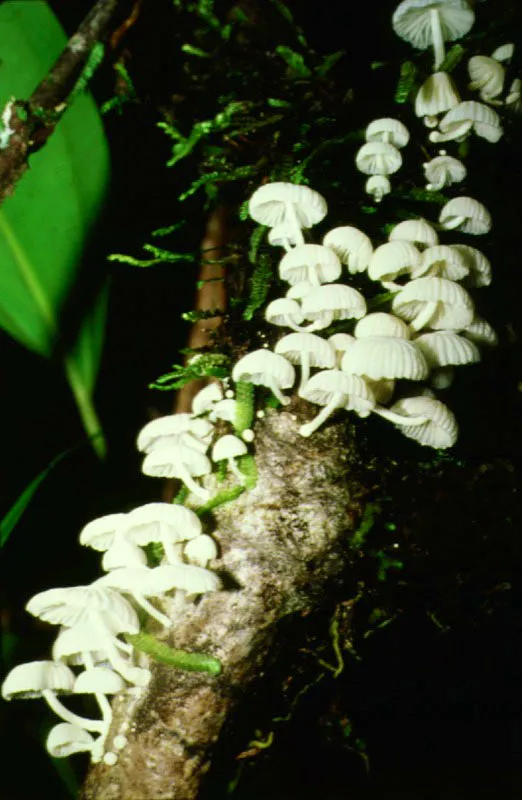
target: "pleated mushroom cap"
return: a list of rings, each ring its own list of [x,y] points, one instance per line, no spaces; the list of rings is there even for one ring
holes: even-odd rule
[[[352,347],[346,351],[342,361],[342,370],[348,374],[364,376],[377,381],[384,379],[398,379],[421,380],[427,377],[429,371],[425,358],[413,344],[407,340],[385,336],[368,336],[355,341]]]
[[[198,448],[203,452],[207,449],[208,443],[213,431],[213,426],[209,421],[202,418],[197,418],[188,413],[180,413],[157,418],[146,424],[141,430],[137,439],[137,449],[141,452],[148,454],[156,447],[168,441],[175,441],[180,443],[189,442],[190,446]]]
[[[125,682],[119,673],[105,667],[95,666],[87,669],[81,672],[76,679],[74,685],[74,693],[79,694],[83,694],[98,693],[107,695],[116,693],[125,690],[126,686]]]
[[[354,410],[366,416],[375,405],[375,399],[371,390],[360,376],[352,374],[347,374],[343,371],[333,369],[319,372],[312,376],[300,392],[300,396],[309,401],[319,405],[326,406],[332,403],[332,399],[336,398],[335,408],[342,408],[346,410]]]
[[[302,364],[304,355],[307,354],[310,367],[321,367],[330,368],[334,366],[335,357],[335,353],[328,341],[312,333],[292,333],[285,336],[276,343],[275,352],[282,355],[294,365]]]
[[[39,697],[44,690],[49,689],[54,692],[65,693],[72,693],[76,676],[70,668],[61,662],[44,660],[20,664],[12,669],[3,682],[1,692],[3,699],[8,701],[14,698],[25,698],[29,699]]]
[[[423,219],[416,219],[414,220],[406,220],[395,225],[388,236],[389,242],[404,241],[411,243],[420,250],[429,247],[437,245],[439,240],[436,230]]]
[[[212,591],[218,591],[221,587],[221,580],[214,572],[194,565],[180,564],[174,565],[165,565],[157,567],[152,570],[154,574],[154,582],[160,592],[168,592],[175,588],[186,592],[190,594],[201,594]]]
[[[452,245],[452,248],[458,251],[463,258],[468,268],[469,272],[462,284],[468,288],[477,288],[490,285],[492,278],[492,273],[491,264],[487,257],[479,250],[470,246],[461,244]]]
[[[375,202],[380,202],[384,196],[391,192],[391,184],[388,178],[383,175],[372,175],[367,179],[365,186],[365,193],[372,195]]]
[[[419,265],[412,273],[412,278],[418,278],[424,276],[433,276],[443,278],[454,281],[459,281],[468,275],[469,269],[464,258],[459,251],[452,246],[444,245],[436,245],[436,246],[428,248],[422,253]]]
[[[444,113],[457,105],[461,101],[456,87],[451,77],[446,72],[435,72],[427,78],[418,91],[415,100],[415,112],[418,117],[425,117],[424,123],[433,128],[437,123],[437,115]]]
[[[405,241],[392,241],[379,246],[374,252],[368,268],[368,275],[372,280],[381,282],[385,284],[393,284],[398,277],[402,275],[411,275],[420,262],[420,253],[413,244]]]
[[[295,381],[295,371],[291,363],[281,355],[277,354],[265,349],[258,349],[247,354],[236,363],[233,369],[232,377],[235,382],[243,381],[261,385],[269,386],[272,379],[283,389],[291,388]]]
[[[339,258],[342,264],[346,265],[350,274],[355,274],[363,271],[367,268],[373,251],[373,247],[370,238],[364,233],[358,229],[352,226],[343,226],[333,229],[327,233],[323,240],[323,245],[333,250]]]
[[[424,277],[409,282],[392,300],[392,309],[395,314],[410,323],[414,328],[422,314],[427,316],[421,327],[429,327],[435,329],[444,329],[457,330],[467,325],[472,321],[474,313],[473,301],[466,291],[458,284],[452,281],[435,277]]]
[[[265,309],[265,317],[266,321],[274,325],[290,327],[300,325],[304,319],[300,305],[297,301],[288,297],[283,298],[278,298],[270,302]]]
[[[409,340],[411,335],[408,325],[400,318],[388,313],[380,312],[374,312],[369,314],[356,323],[353,335],[357,338],[363,338],[369,336],[385,336]]]
[[[478,362],[480,358],[480,353],[477,346],[471,341],[452,331],[437,331],[423,334],[417,337],[413,343],[423,354],[430,368],[440,367],[452,365],[457,366]]]
[[[472,322],[464,328],[462,329],[461,334],[476,344],[486,346],[496,346],[498,343],[498,337],[495,331],[492,327],[485,319],[475,318]]]
[[[196,477],[208,474],[212,471],[211,463],[207,456],[203,453],[187,446],[168,443],[157,447],[147,454],[142,464],[142,472],[146,475],[153,477],[168,478],[177,478],[184,479],[185,474]]]
[[[77,725],[64,722],[56,725],[51,728],[46,740],[46,748],[49,754],[55,758],[64,758],[75,753],[82,752],[88,752],[92,750],[95,743],[94,739],[89,732]]]
[[[321,245],[305,244],[294,248],[284,255],[279,265],[279,274],[281,279],[286,281],[292,285],[305,281],[313,285],[317,285],[334,281],[340,277],[342,269],[340,260],[332,249]]]
[[[475,101],[463,101],[448,111],[439,124],[440,134],[434,131],[430,134],[430,141],[437,143],[450,140],[465,135],[466,131],[472,128],[477,135],[492,143],[496,143],[503,134],[500,118],[491,107]]]
[[[427,162],[423,166],[428,190],[438,191],[443,188],[462,181],[465,179],[467,172],[465,165],[459,160],[453,157],[446,155],[442,155],[434,158]]]
[[[366,302],[362,294],[355,289],[341,284],[326,284],[319,287],[315,292],[308,295],[303,299],[302,310],[304,317],[309,320],[319,320],[323,314],[330,314],[332,319],[337,320],[353,318],[360,318],[366,314]]]
[[[91,585],[66,588],[55,588],[41,592],[32,597],[26,605],[26,611],[46,622],[71,627],[79,624],[91,622],[94,617],[104,620],[105,626],[114,634],[118,632],[137,633],[139,629],[139,621],[135,611],[129,603],[117,592],[107,587]]]
[[[483,101],[487,102],[501,95],[503,90],[505,74],[505,70],[501,63],[494,58],[481,55],[477,55],[470,58],[468,62],[468,71],[471,83],[467,86],[471,91],[479,90],[480,96]]]
[[[410,136],[409,131],[403,123],[396,119],[387,117],[374,120],[366,127],[365,137],[367,142],[380,141],[391,144],[398,149],[405,147],[408,143]]]
[[[360,148],[356,156],[356,165],[358,170],[363,173],[369,175],[389,175],[394,173],[399,170],[402,164],[402,157],[400,151],[392,145],[376,141],[367,143]]]
[[[201,522],[198,516],[189,508],[179,505],[169,503],[153,502],[138,507],[128,513],[126,523],[126,537],[133,543],[142,547],[154,542],[160,542],[164,537],[174,543],[194,538],[202,533]]]
[[[308,228],[319,222],[327,215],[327,203],[320,194],[306,186],[282,182],[273,182],[260,187],[252,195],[249,202],[249,214],[257,222],[272,228],[289,223],[289,205],[291,204],[301,228]]]
[[[421,396],[401,399],[390,408],[395,413],[406,416],[405,424],[397,426],[404,435],[415,440],[422,445],[443,449],[454,445],[458,436],[458,426],[454,415],[448,407],[434,398],[426,396]],[[421,417],[427,417],[426,422],[419,425],[407,425],[407,417]]]
[[[439,219],[440,224],[445,228],[449,230],[457,229],[465,233],[476,235],[486,234],[490,231],[492,224],[491,215],[484,205],[470,197],[464,196],[454,198],[444,205],[440,212]]]
[[[79,537],[80,545],[89,546],[98,551],[105,551],[114,543],[117,533],[123,529],[127,515],[121,513],[102,516],[88,523],[82,530]]]

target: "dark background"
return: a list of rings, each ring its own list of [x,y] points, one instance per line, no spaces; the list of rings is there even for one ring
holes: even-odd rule
[[[500,347],[465,376],[451,403],[461,423],[462,434],[454,454],[466,467],[443,466],[424,477],[418,452],[378,422],[365,428],[367,452],[404,460],[399,473],[391,471],[387,518],[396,524],[407,569],[381,586],[369,567],[368,582],[375,582],[374,606],[401,611],[394,622],[364,639],[364,618],[357,625],[362,662],[349,661],[337,682],[327,678],[306,694],[287,726],[279,725],[273,746],[245,764],[233,797],[240,800],[330,798],[381,798],[387,800],[460,800],[464,798],[518,798],[522,789],[519,656],[520,598],[516,584],[518,513],[520,409],[518,346],[521,286],[519,248],[521,155],[513,145],[521,126],[515,122],[491,172],[489,144],[475,153],[474,169],[485,176],[483,193],[506,237],[485,314],[500,334]],[[77,546],[81,527],[96,516],[127,509],[158,497],[158,484],[141,476],[133,440],[153,411],[170,412],[173,396],[148,390],[147,385],[176,361],[189,329],[179,315],[192,307],[196,269],[168,265],[146,270],[105,262],[109,252],[137,254],[153,229],[174,223],[178,217],[175,199],[183,187],[183,168],[168,171],[169,143],[155,126],[157,105],[165,100],[176,55],[172,48],[172,15],[170,2],[145,2],[140,23],[127,35],[131,70],[143,103],[129,107],[123,117],[111,114],[104,118],[113,159],[113,179],[107,205],[85,255],[85,269],[110,269],[112,281],[106,340],[96,399],[109,443],[109,458],[101,465],[85,446],[59,464],[40,490],[0,557],[0,589],[3,630],[14,637],[8,665],[46,657],[52,635],[22,610],[29,597],[47,587],[91,582],[99,558]],[[49,365],[0,334],[3,398],[1,510],[7,509],[21,490],[57,454],[82,438],[76,412],[58,365]],[[293,4],[311,43],[320,53],[348,48],[346,67],[371,114],[393,113],[393,104],[381,109],[382,99],[393,95],[395,75],[368,73],[369,61],[406,58],[407,48],[390,33],[389,17],[396,3],[374,1],[349,5],[325,0]],[[246,746],[255,729],[269,730],[271,716],[285,711],[278,698],[284,678],[297,668],[304,683],[314,680],[313,662],[295,654],[304,643],[325,640],[332,605],[325,600],[325,608],[307,619],[283,623],[280,637],[294,645],[248,698],[204,790],[205,800],[222,798],[238,767],[232,756]],[[40,739],[53,720],[41,703],[17,702],[0,708],[3,762],[0,789],[1,800],[69,796]],[[74,31],[90,3],[51,2],[68,33]],[[112,71],[102,67],[91,88],[101,103],[113,94]],[[200,215],[188,226],[186,250],[196,250],[205,226]],[[481,20],[494,21],[495,2],[480,3]],[[426,614],[431,607],[446,614],[440,627]],[[363,742],[371,770],[356,749],[355,739]],[[71,759],[79,777],[85,765],[81,758]],[[366,601],[361,616],[372,612],[372,601]],[[376,541],[387,534],[377,526]],[[355,733],[346,735],[348,720]]]

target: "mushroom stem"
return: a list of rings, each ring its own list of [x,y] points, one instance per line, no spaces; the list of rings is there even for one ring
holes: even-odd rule
[[[443,63],[445,56],[444,40],[442,34],[439,11],[435,9],[430,9],[430,21],[434,52],[434,71],[437,71],[441,64]]]
[[[318,275],[316,265],[310,263],[308,270],[308,279],[310,284],[317,287],[321,285]]]
[[[462,216],[457,216],[450,220],[444,223],[440,226],[445,230],[453,230],[458,228],[462,224],[466,221],[467,217],[460,215]]]
[[[178,563],[179,559],[177,559],[172,540],[168,537],[167,526],[162,522],[160,522],[160,535],[161,543],[163,547],[167,560],[170,564],[174,564]]]
[[[103,721],[106,727],[107,732],[112,721],[112,710],[109,702],[105,694],[99,692],[95,692],[95,697],[103,717]]]
[[[301,378],[299,388],[299,393],[305,384],[309,380],[310,367],[310,356],[309,351],[305,350],[302,352],[301,369]]]
[[[233,473],[242,485],[246,479],[239,469],[237,463],[233,457],[227,458],[227,463],[229,468]]]
[[[52,690],[45,688],[41,694],[55,714],[65,721],[78,726],[88,731],[103,733],[105,732],[105,723],[100,720],[93,720],[81,717],[72,712],[63,705],[57,698]]]
[[[458,139],[465,136],[472,127],[473,123],[472,120],[464,120],[457,126],[452,128],[445,133],[438,131],[432,131],[429,136],[429,140],[435,144]]]
[[[209,491],[205,489],[194,480],[183,464],[180,461],[177,465],[179,472],[179,477],[193,493],[205,502],[209,499],[210,495]]]
[[[342,394],[339,392],[335,392],[329,402],[312,421],[300,427],[299,434],[304,437],[308,437],[318,429],[336,409],[341,407]]]
[[[290,398],[289,398],[282,394],[281,390],[277,384],[274,379],[270,378],[267,382],[267,386],[271,389],[272,392],[282,405],[286,406],[290,404]]]
[[[297,247],[298,246],[305,244],[304,238],[295,209],[295,205],[291,202],[285,202],[285,210],[289,225],[294,235],[294,239]]]
[[[424,307],[410,323],[410,327],[412,331],[417,332],[429,324],[436,312],[438,307],[437,301],[426,302]]]
[[[138,605],[139,605],[151,616],[159,622],[163,627],[169,627],[173,624],[170,618],[158,610],[142,595],[138,593],[134,593],[133,596]]]
[[[415,426],[424,424],[427,420],[427,418],[422,416],[418,417],[409,417],[405,415],[398,414],[382,407],[376,407],[372,410],[382,417],[397,425],[411,425]]]

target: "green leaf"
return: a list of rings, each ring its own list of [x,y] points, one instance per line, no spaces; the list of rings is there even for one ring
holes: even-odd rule
[[[36,492],[41,484],[53,469],[72,450],[66,450],[61,453],[52,460],[45,469],[41,471],[31,483],[25,488],[5,515],[0,521],[0,548],[4,547],[13,530],[18,523],[26,509],[32,500]]]
[[[401,65],[399,78],[395,93],[395,102],[399,104],[403,104],[407,102],[408,99],[416,80],[417,71],[414,63],[410,61],[406,61]]]
[[[276,48],[276,53],[284,59],[296,77],[305,78],[310,77],[311,71],[306,65],[304,61],[304,57],[287,46],[281,45]]]
[[[449,73],[453,71],[460,62],[464,56],[466,51],[460,44],[455,44],[446,55],[445,59],[438,69],[440,71],[448,72]]]
[[[66,112],[44,147],[30,157],[29,168],[0,210],[0,326],[25,347],[47,358],[57,350],[64,355],[65,370],[86,428],[101,455],[104,450],[103,437],[93,438],[101,429],[91,400],[101,349],[101,342],[105,319],[106,294],[102,291],[97,300],[98,306],[89,310],[74,329],[66,334],[61,328],[61,319],[65,316],[72,289],[77,282],[83,249],[106,192],[109,169],[109,155],[103,128],[94,102],[88,94],[81,94]],[[45,75],[65,45],[67,38],[49,7],[39,0],[25,2],[16,1],[0,4],[0,106],[13,98],[26,99]]]

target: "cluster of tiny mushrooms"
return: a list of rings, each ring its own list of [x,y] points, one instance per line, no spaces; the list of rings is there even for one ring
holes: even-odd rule
[[[263,185],[254,192],[248,205],[252,219],[269,228],[268,242],[285,250],[279,265],[279,278],[290,287],[264,309],[267,322],[292,330],[277,341],[273,353],[266,346],[242,357],[233,368],[231,380],[268,386],[283,407],[292,401],[283,393],[296,385],[295,364],[301,369],[298,396],[323,407],[316,417],[299,428],[300,436],[310,436],[341,408],[364,418],[373,413],[395,424],[403,434],[433,448],[449,448],[457,439],[457,423],[451,411],[432,392],[450,385],[454,367],[478,361],[480,345],[494,345],[497,337],[489,324],[477,316],[468,289],[489,285],[492,267],[484,254],[468,244],[439,244],[439,234],[456,231],[472,235],[486,234],[492,225],[489,212],[479,201],[467,196],[456,197],[443,206],[437,223],[413,218],[393,226],[388,241],[374,248],[367,234],[350,225],[331,229],[320,244],[306,243],[304,231],[323,220],[328,210],[323,196],[306,186],[280,182]],[[208,566],[219,554],[213,537],[203,532],[199,515],[184,506],[159,502],[93,520],[80,533],[80,543],[103,552],[103,576],[88,586],[52,589],[38,593],[27,604],[28,612],[60,628],[49,659],[16,666],[6,677],[2,687],[3,699],[43,697],[63,721],[52,728],[47,739],[47,751],[58,757],[88,751],[93,761],[113,765],[127,741],[125,724],[108,739],[112,711],[107,696],[122,692],[142,693],[152,674],[148,668],[138,664],[138,654],[122,636],[139,632],[138,607],[165,628],[173,626],[188,603],[221,587],[219,578]],[[482,102],[461,99],[450,76],[439,69],[445,58],[444,43],[466,35],[474,22],[474,13],[465,0],[403,0],[391,20],[396,33],[418,49],[434,48],[434,70],[416,95],[415,110],[430,130],[428,143],[461,142],[472,133],[495,143],[503,133],[494,105],[519,103],[520,83],[514,82],[503,100],[505,62],[513,56],[513,44],[498,48],[491,57],[477,55],[469,60],[470,89],[479,91]],[[246,454],[255,434],[251,429],[222,436],[213,443],[216,420],[234,425],[238,403],[226,381],[209,384],[194,399],[191,413],[166,416],[149,422],[138,435],[137,448],[144,453],[143,472],[147,475],[180,479],[202,504],[209,500],[209,492],[195,479],[212,471],[212,462],[224,461],[239,483],[246,479],[235,460]],[[378,202],[390,189],[389,176],[399,169],[410,134],[399,120],[387,118],[371,121],[355,162],[360,171],[370,176],[365,189]],[[437,190],[465,180],[466,168],[460,160],[441,151],[424,165],[427,190]],[[349,277],[364,272],[393,294],[390,312],[369,313],[361,292],[339,281],[345,269]],[[87,719],[69,710],[56,695],[93,693],[102,719]],[[164,556],[160,566],[148,566],[145,546],[159,542]],[[343,319],[352,330],[323,337],[317,333]],[[157,608],[149,598],[169,604],[169,617]],[[418,385],[429,377],[432,389]],[[397,388],[400,398],[388,405]]]

